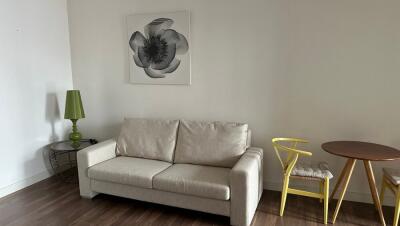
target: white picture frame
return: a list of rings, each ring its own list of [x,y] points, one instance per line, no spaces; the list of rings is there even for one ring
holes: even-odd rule
[[[191,48],[190,41],[190,13],[187,11],[179,11],[177,12],[157,13],[135,14],[127,16],[127,24],[128,36],[127,47],[129,50],[129,60],[130,70],[129,81],[134,84],[181,85],[191,85],[191,59],[190,52]]]

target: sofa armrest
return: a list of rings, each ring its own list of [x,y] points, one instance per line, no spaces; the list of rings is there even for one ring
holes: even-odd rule
[[[263,191],[263,151],[261,148],[249,147],[232,169],[230,175],[231,203],[231,225],[238,226],[249,226],[254,215]]]
[[[116,140],[114,139],[110,139],[105,141],[104,141],[88,147],[79,151],[77,154],[78,167],[87,168],[88,168],[94,165],[102,162],[116,157],[115,151],[116,145]]]
[[[93,192],[90,187],[90,179],[88,176],[88,168],[94,165],[102,162],[116,157],[115,150],[116,146],[116,142],[113,138],[99,143],[78,151],[77,156],[78,171],[79,181],[80,195],[83,197],[90,198],[94,197],[97,193]]]

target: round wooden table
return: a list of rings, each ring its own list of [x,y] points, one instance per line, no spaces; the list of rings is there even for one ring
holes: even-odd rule
[[[344,182],[343,189],[339,197],[333,217],[332,223],[335,223],[340,207],[348,185],[356,162],[358,160],[362,160],[364,164],[368,179],[371,194],[377,210],[379,214],[382,225],[386,225],[377,189],[374,175],[371,164],[371,161],[387,161],[400,159],[400,151],[394,148],[382,145],[371,143],[355,141],[335,141],[322,144],[322,149],[331,154],[348,158],[347,162],[340,175],[333,191],[329,199],[333,198],[339,186]]]

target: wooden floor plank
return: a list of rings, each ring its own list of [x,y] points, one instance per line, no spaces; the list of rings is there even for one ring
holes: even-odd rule
[[[41,225],[51,226],[84,225],[96,225],[115,226],[119,225],[178,226],[220,226],[229,225],[229,218],[221,216],[134,200],[102,194],[98,195],[93,200],[84,199],[79,196],[79,189],[77,184],[71,184],[60,182],[56,177],[52,177],[0,199],[0,225],[26,225],[30,226]],[[292,225],[323,226],[323,205],[316,199],[289,195],[287,201],[284,217],[279,217],[280,197],[280,192],[266,190],[263,195],[251,226],[285,226]],[[361,203],[344,201],[335,226],[341,226],[380,225],[379,216],[372,204]],[[392,224],[394,207],[384,207],[385,218],[388,224]],[[336,201],[332,201],[330,205],[330,216],[331,218]]]

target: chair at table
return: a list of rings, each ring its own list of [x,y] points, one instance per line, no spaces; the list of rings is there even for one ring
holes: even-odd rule
[[[326,163],[321,163],[316,166],[296,164],[300,156],[312,156],[311,152],[298,149],[297,146],[300,143],[309,143],[306,140],[293,138],[273,138],[272,143],[278,158],[283,168],[283,185],[280,210],[280,216],[283,216],[287,194],[292,194],[321,199],[320,201],[324,200],[324,224],[327,224],[328,218],[329,187],[329,181],[333,176],[331,172],[330,172]],[[311,192],[302,190],[294,189],[289,187],[289,179],[299,179],[315,181],[319,183],[320,189],[320,193]],[[282,153],[286,153],[286,155],[281,155]]]
[[[400,170],[393,169],[387,168],[383,168],[383,173],[382,186],[380,196],[381,203],[383,203],[384,194],[387,187],[391,189],[395,195],[395,211],[393,223],[393,226],[397,226],[399,221],[400,209]]]

